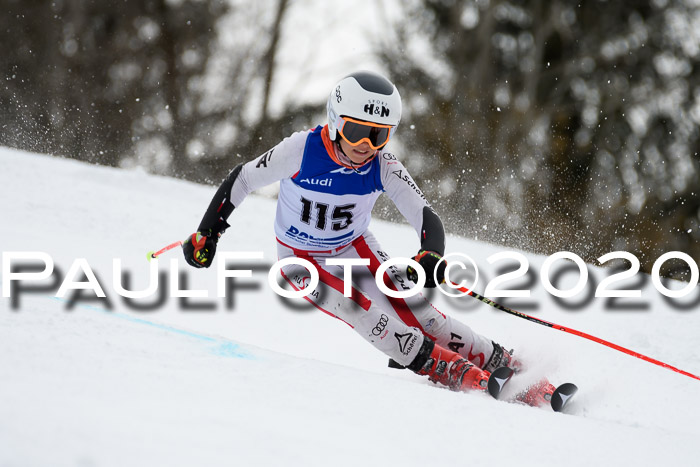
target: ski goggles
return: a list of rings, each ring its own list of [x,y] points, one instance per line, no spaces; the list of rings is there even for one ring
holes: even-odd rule
[[[373,150],[377,150],[386,145],[395,129],[395,126],[378,124],[354,119],[347,117],[339,117],[337,127],[340,134],[347,143],[354,147],[359,145],[363,142],[367,142]]]

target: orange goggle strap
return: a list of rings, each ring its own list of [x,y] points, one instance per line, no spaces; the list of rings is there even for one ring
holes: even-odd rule
[[[354,147],[360,145],[364,140],[368,143],[372,149],[376,151],[386,145],[393,134],[396,126],[380,124],[358,120],[348,117],[339,117],[336,121],[336,127],[338,132],[347,143]],[[346,136],[343,131],[345,127],[346,123],[353,123],[359,126],[372,128],[383,129],[387,130],[385,139],[376,145],[367,136],[355,142],[350,141]]]

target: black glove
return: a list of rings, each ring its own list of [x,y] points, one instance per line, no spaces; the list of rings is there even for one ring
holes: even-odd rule
[[[213,259],[220,234],[214,234],[210,231],[205,232],[195,232],[184,241],[182,246],[185,258],[188,264],[199,269],[203,267],[208,268],[211,264]]]
[[[423,268],[426,274],[426,278],[425,287],[432,288],[445,281],[445,277],[446,261],[440,261],[443,257],[439,254],[432,251],[421,250],[413,259],[419,263]],[[407,269],[407,277],[416,284],[418,281],[418,274],[416,270],[410,266]],[[435,282],[435,275],[437,277],[438,283]]]

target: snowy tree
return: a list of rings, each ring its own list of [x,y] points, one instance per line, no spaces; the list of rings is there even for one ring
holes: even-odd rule
[[[401,133],[407,146],[422,156],[411,158],[418,179],[443,212],[449,212],[449,225],[454,231],[541,252],[572,250],[590,261],[613,249],[625,249],[639,254],[647,270],[660,253],[678,248],[699,258],[700,175],[698,154],[698,63],[700,10],[694,2],[638,1],[468,1],[426,0],[407,3],[406,21],[394,25],[394,43],[401,44],[398,53],[383,46],[384,59],[396,79],[408,107],[405,120],[412,130]]]

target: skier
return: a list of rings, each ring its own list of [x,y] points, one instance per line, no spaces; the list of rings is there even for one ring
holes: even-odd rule
[[[327,105],[328,125],[292,134],[273,148],[250,162],[236,166],[219,187],[198,228],[182,245],[188,264],[198,268],[211,266],[219,238],[229,226],[227,219],[250,192],[280,180],[275,225],[279,260],[295,256],[309,261],[317,268],[320,280],[316,289],[305,297],[318,308],[347,323],[365,339],[400,365],[456,391],[485,388],[491,371],[502,366],[517,367],[511,354],[500,345],[474,332],[466,325],[438,311],[421,295],[408,299],[391,298],[380,291],[374,280],[376,270],[388,257],[368,228],[373,205],[384,191],[419,234],[420,248],[414,258],[426,272],[426,287],[434,287],[444,280],[445,261],[439,262],[445,250],[445,233],[440,219],[397,157],[385,149],[400,121],[402,106],[398,91],[391,81],[375,72],[359,71],[344,78],[331,90]],[[354,266],[352,297],[344,297],[344,266],[326,264],[327,259],[368,259],[368,266]],[[304,290],[309,273],[301,265],[291,264],[281,268],[282,275],[295,290]],[[390,290],[405,290],[407,276],[416,281],[416,271],[403,272],[392,266],[384,273],[383,282]]]

